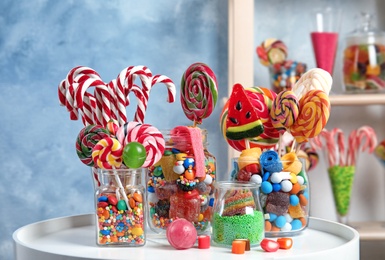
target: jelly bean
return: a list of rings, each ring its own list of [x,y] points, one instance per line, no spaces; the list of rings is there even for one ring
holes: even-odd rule
[[[155,193],[155,188],[153,186],[149,186],[147,189],[148,192],[151,193]]]
[[[292,248],[293,242],[294,241],[290,238],[285,237],[283,238],[278,238],[277,241],[278,245],[279,243],[279,248],[282,249],[288,250],[288,249]]]
[[[260,185],[262,182],[262,177],[258,174],[253,174],[250,179],[250,182],[253,182],[257,184],[258,185]]]
[[[267,181],[269,179],[270,175],[270,173],[269,172],[265,172],[262,177],[263,182],[264,181]]]
[[[287,222],[286,223],[286,218],[283,216],[278,216],[275,220],[274,222],[276,226],[280,228],[284,227]]]
[[[275,252],[279,249],[279,245],[276,241],[269,239],[264,238],[260,243],[261,248],[265,251],[268,252]]]
[[[293,185],[289,180],[285,180],[281,182],[281,188],[283,192],[290,192],[293,186]]]
[[[106,236],[109,235],[110,235],[110,230],[105,230],[104,229],[100,230],[100,232],[101,234]]]
[[[103,201],[101,203],[100,201],[97,205],[98,208],[106,208],[108,205],[108,203]]]
[[[300,205],[305,206],[308,204],[308,201],[305,195],[303,194],[301,194],[298,196]]]
[[[129,198],[129,202],[130,208],[134,208],[136,206],[136,202],[135,202],[134,198],[130,197],[132,198]]]
[[[133,194],[133,199],[137,202],[141,203],[143,200],[142,199],[142,195],[140,193],[136,192]]]
[[[294,206],[298,205],[299,201],[299,197],[298,196],[293,194],[294,195],[290,195],[290,203],[293,207]]]
[[[107,202],[107,196],[100,196],[98,199],[99,202]]]
[[[271,183],[267,181],[263,181],[261,185],[261,189],[263,193],[268,194],[272,192],[273,190],[272,184]]]
[[[301,220],[297,219],[295,219],[291,222],[292,230],[297,230],[301,229],[302,225],[302,224]]]
[[[272,222],[276,220],[277,216],[277,215],[273,213],[269,213],[269,221]]]
[[[127,210],[127,206],[125,201],[123,200],[119,200],[117,204],[117,209],[120,210]]]
[[[111,195],[109,196],[108,197],[108,202],[112,205],[116,205],[118,201],[116,197]]]
[[[266,220],[265,223],[265,232],[271,231],[272,225],[270,221]]]
[[[162,173],[162,169],[159,165],[158,167],[155,167],[153,173],[153,174],[155,177],[159,177],[162,176],[163,172]]]
[[[292,225],[291,224],[286,222],[285,224],[281,229],[281,231],[287,232],[292,230]]]
[[[276,192],[281,190],[281,184],[279,183],[273,183],[272,187],[273,185],[273,191],[277,191]]]
[[[115,213],[119,212],[118,211],[116,206],[114,204],[111,208],[111,210]]]
[[[282,178],[279,172],[276,172],[272,173],[270,180],[272,183],[280,183],[282,180]]]
[[[300,191],[301,187],[301,185],[297,182],[298,183],[294,183],[291,190],[290,189],[290,194],[296,194]]]

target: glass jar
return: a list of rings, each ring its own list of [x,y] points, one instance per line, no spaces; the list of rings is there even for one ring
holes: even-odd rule
[[[213,202],[213,185],[216,177],[216,159],[207,149],[208,144],[207,139],[207,130],[203,129],[186,127],[176,127],[175,129],[162,131],[164,137],[166,142],[166,149],[160,161],[153,166],[147,169],[147,205],[149,214],[148,219],[149,226],[155,233],[164,234],[169,224],[176,218],[183,218],[192,222],[197,230],[198,234],[203,234],[209,228]]]
[[[254,183],[248,182],[226,181],[222,181],[215,184],[215,198],[212,221],[212,237],[213,243],[219,246],[231,246],[233,241],[236,239],[246,239],[250,242],[250,246],[258,246],[264,237],[264,218],[262,209],[259,201],[258,190],[258,186]]]
[[[377,92],[385,90],[385,33],[376,29],[373,25],[373,15],[362,12],[361,17],[362,22],[359,27],[351,33],[346,36],[346,47],[343,53],[343,80],[346,93],[347,92]]]
[[[277,166],[265,168],[263,165],[269,165],[262,163],[257,157],[253,160],[249,159],[246,160],[238,158],[233,158],[233,168],[231,174],[231,179],[238,181],[247,181],[255,183],[259,187],[260,201],[265,217],[265,233],[266,237],[270,237],[289,236],[296,235],[303,231],[308,225],[310,205],[309,190],[309,181],[306,171],[306,163],[304,158],[300,158],[288,154],[288,156],[282,156],[286,160],[276,158]],[[267,151],[272,153],[275,157],[276,153],[272,151]]]
[[[269,66],[269,73],[271,88],[275,93],[278,93],[285,90],[291,90],[294,85],[299,79],[306,71],[307,65],[304,63],[289,60],[282,63],[279,63]]]
[[[144,188],[141,182],[143,169],[126,169],[106,170],[98,169],[98,177],[100,182],[100,186],[96,188],[95,196],[96,218],[97,245],[102,246],[120,246],[135,247],[145,245],[146,240],[145,227],[145,213]]]

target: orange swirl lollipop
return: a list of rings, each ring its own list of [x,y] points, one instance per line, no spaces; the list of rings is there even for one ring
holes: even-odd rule
[[[325,92],[321,90],[316,89],[306,92],[299,102],[300,112],[298,118],[290,128],[290,132],[298,143],[308,142],[308,138],[312,138],[320,134],[322,130],[326,125],[330,115],[330,101],[328,96]]]

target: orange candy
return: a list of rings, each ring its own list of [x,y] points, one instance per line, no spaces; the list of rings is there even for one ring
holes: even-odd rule
[[[282,249],[286,249],[286,250],[291,248],[293,244],[293,242],[291,238],[286,238],[286,237],[284,238],[278,238],[277,241],[279,245],[279,248]]]
[[[290,194],[297,194],[301,189],[301,185],[297,182],[298,183],[294,183],[291,192],[290,190]]]
[[[133,196],[134,200],[140,203],[144,200],[142,200],[142,195],[140,193],[136,192],[135,192]]]
[[[265,223],[265,232],[271,231],[272,227],[272,225],[270,221],[266,220]]]
[[[306,197],[302,194],[301,194],[298,196],[299,198],[300,205],[305,206],[308,204],[308,201]]]
[[[246,241],[238,240],[234,240],[232,243],[232,253],[235,254],[244,254],[246,247]]]
[[[195,171],[193,169],[189,169],[185,171],[184,176],[186,179],[190,180],[194,180],[195,178]]]

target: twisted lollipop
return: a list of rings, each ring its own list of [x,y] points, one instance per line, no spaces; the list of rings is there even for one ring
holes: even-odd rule
[[[158,162],[161,158],[165,149],[165,141],[162,134],[158,129],[151,125],[147,124],[143,124],[136,122],[132,121],[125,124],[119,128],[116,135],[118,139],[124,146],[131,142],[137,142],[141,144],[145,147],[146,153],[146,159],[142,167],[145,168],[153,165]]]
[[[188,119],[194,121],[194,125],[202,123],[202,119],[207,118],[213,111],[217,101],[218,96],[217,83],[216,77],[214,73],[206,64],[202,63],[195,63],[190,65],[184,73],[181,82],[181,102],[183,110]]]
[[[94,166],[94,162],[92,158],[92,151],[94,147],[100,140],[109,136],[107,130],[100,126],[96,125],[90,125],[83,128],[78,135],[77,139],[76,140],[76,151],[79,158],[84,164],[91,167]]]
[[[282,133],[292,126],[296,120],[299,114],[299,103],[297,98],[293,91],[286,90],[279,93],[272,103],[272,107],[270,111],[270,115],[272,120],[272,124],[278,131]]]
[[[123,147],[117,139],[109,137],[107,137],[100,140],[94,147],[92,151],[92,158],[95,165],[102,169],[112,169],[119,168],[122,163],[122,159]]]
[[[300,98],[307,92],[316,89],[324,91],[328,96],[331,89],[333,80],[332,79],[331,75],[326,71],[322,69],[318,68],[313,68],[302,75],[300,79],[296,82],[292,89],[293,92],[297,95],[298,99],[302,99]]]
[[[311,90],[305,93],[303,97],[299,100],[300,113],[297,119],[291,127],[290,131],[295,139],[298,143],[307,142],[308,138],[312,138],[320,134],[323,129],[326,125],[330,115],[330,102],[328,96],[324,91],[316,89],[317,90]]]

